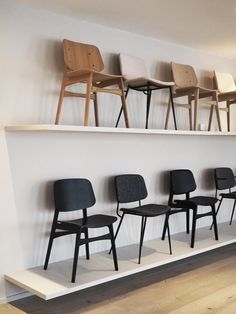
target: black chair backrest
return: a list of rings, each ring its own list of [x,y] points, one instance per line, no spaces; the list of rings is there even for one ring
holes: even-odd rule
[[[236,182],[235,179],[234,174],[231,168],[223,167],[219,167],[221,168],[216,168],[214,169],[214,173],[215,179],[216,189],[220,190],[229,189],[236,186]]]
[[[120,175],[115,177],[116,193],[117,197],[117,201],[120,203],[127,203],[137,201],[139,201],[146,198],[148,194],[147,191],[144,179],[141,175],[135,174],[128,174],[124,175]]]
[[[89,208],[94,205],[96,201],[92,186],[89,180],[82,178],[75,178],[71,179],[65,179],[59,180],[54,183],[54,192],[55,210],[64,212],[72,211]]]
[[[196,183],[192,172],[188,169],[180,169],[176,170],[170,171],[170,193],[173,194],[186,194],[192,192],[196,189]]]

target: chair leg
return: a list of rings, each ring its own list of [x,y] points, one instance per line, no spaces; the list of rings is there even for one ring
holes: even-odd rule
[[[144,235],[146,226],[146,223],[147,217],[142,217],[141,223],[140,238],[139,253],[138,264],[140,264],[141,260],[141,254],[143,242]]]
[[[199,90],[198,88],[195,92],[195,98],[194,107],[195,105],[194,110],[194,130],[197,130],[198,116],[199,106],[198,101],[199,103]]]
[[[59,124],[59,122],[61,114],[63,99],[64,99],[65,89],[64,77],[63,76],[62,85],[61,83],[61,88],[58,102],[57,111],[55,120],[55,124]]]
[[[216,217],[218,213],[223,199],[223,195],[220,200],[220,202],[217,208],[216,215]],[[213,226],[213,221],[210,228],[210,230],[211,230]]]
[[[118,116],[118,117],[115,127],[119,127],[118,126],[121,116],[123,109],[122,105]],[[125,98],[126,100],[129,91],[129,87],[127,87],[127,89],[125,93]]]
[[[89,248],[89,243],[86,243],[85,247],[86,251],[86,258],[88,261],[90,257]],[[85,229],[84,235],[85,233],[85,239],[88,239],[88,229]]]
[[[88,77],[87,81],[86,92],[85,107],[84,122],[84,126],[88,126],[89,112],[90,107],[90,103],[92,87],[92,74]]]
[[[169,226],[169,222],[167,222],[167,227],[168,237],[169,247],[170,255],[172,255],[172,253],[171,240]]]
[[[173,117],[175,130],[177,130],[177,127],[176,118],[174,104],[172,90],[170,86],[169,88],[170,100],[171,104]]]
[[[114,237],[114,240],[116,240],[117,236],[121,226],[125,213],[122,214],[122,215],[118,226]],[[109,251],[109,254],[111,254],[112,246]]]
[[[212,119],[213,115],[214,105],[211,105],[209,118],[208,127],[208,131],[212,130],[211,129]]]
[[[152,91],[148,88],[147,92],[147,96],[146,111],[146,121],[145,128],[148,129],[148,125],[149,113],[150,109],[151,97]]]
[[[218,240],[218,234],[217,223],[216,216],[215,205],[210,206],[212,207],[212,211],[213,223],[215,236],[215,240]]]
[[[78,260],[80,241],[81,234],[81,230],[79,230],[79,231],[76,235],[75,248],[74,253],[74,257],[72,273],[72,277],[71,282],[73,283],[75,282],[77,266]]]
[[[114,226],[110,225],[109,228],[111,239],[111,245],[113,256],[114,266],[116,271],[118,271],[118,266],[117,257],[116,250],[115,241],[113,227]]]
[[[191,105],[192,101],[191,96],[188,96],[189,111],[189,127],[191,131],[193,129],[192,124],[192,103]]]
[[[197,210],[193,210],[193,214],[192,227],[191,243],[191,248],[194,248],[195,236],[196,226],[197,214]]]
[[[218,126],[219,131],[222,131],[221,122],[220,118],[220,114],[219,110],[218,101],[216,101],[216,106],[215,107],[217,120]]]
[[[56,211],[55,210],[52,226],[49,240],[48,247],[45,260],[44,266],[44,270],[46,270],[48,266],[50,256],[53,242],[56,228],[56,224],[58,217],[58,212]]]
[[[126,128],[129,128],[129,122],[127,109],[126,104],[126,98],[124,92],[124,86],[122,77],[119,81],[119,87],[121,91],[122,95],[121,94],[122,110],[124,115],[125,123]]]
[[[189,210],[190,209],[186,210],[186,233],[189,234],[189,217],[190,215]]]
[[[230,131],[230,105],[227,100],[227,129],[229,133]]]
[[[98,109],[97,94],[98,93],[93,93],[94,99],[94,107],[95,123],[96,127],[100,126],[99,125],[99,122]]]
[[[171,99],[169,95],[169,101],[167,107],[166,117],[165,122],[165,127],[163,128],[167,129],[168,127],[169,117],[171,105]]]
[[[161,239],[164,240],[165,238],[167,228],[169,224],[169,216],[171,215],[167,214],[166,213],[165,222],[164,223],[162,235]]]
[[[235,199],[233,207],[230,221],[230,226],[232,223],[232,222],[234,214],[236,202],[236,201]]]

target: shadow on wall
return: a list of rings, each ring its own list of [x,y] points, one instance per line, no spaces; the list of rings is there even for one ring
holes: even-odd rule
[[[201,70],[200,73],[200,75],[198,79],[199,79],[199,85],[200,85],[207,88],[214,89],[215,89],[213,82],[213,72],[211,71],[205,70]]]
[[[161,80],[171,82],[169,81],[173,81],[173,80],[171,72],[171,67],[169,62],[165,62],[161,61],[162,62],[157,62],[156,67],[155,74],[154,78]]]
[[[158,182],[157,186],[159,187],[159,192],[157,193],[160,193],[162,195],[169,195],[169,174],[170,170],[165,170],[167,171],[163,171],[158,174],[157,182]]]
[[[211,191],[215,189],[214,173],[214,169],[213,168],[211,169],[206,169],[201,172],[201,177],[200,179],[201,187],[204,191],[205,190]]]

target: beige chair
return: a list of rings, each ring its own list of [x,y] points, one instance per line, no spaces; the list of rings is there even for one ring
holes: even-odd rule
[[[143,93],[147,96],[146,107],[146,119],[145,128],[148,129],[148,122],[150,107],[152,92],[153,90],[168,89],[170,96],[170,107],[172,104],[172,110],[174,121],[175,129],[177,129],[174,106],[173,103],[172,92],[171,87],[174,86],[174,82],[166,82],[154,79],[149,76],[144,62],[143,60],[137,57],[132,56],[121,53],[119,56],[120,66],[121,72],[125,79],[126,93],[126,98],[130,89],[132,89]],[[119,122],[121,114],[123,109],[121,108],[116,125],[117,127]]]
[[[226,107],[224,108],[220,108],[220,110],[223,110],[227,112],[227,130],[230,131],[230,107],[232,104],[236,104],[236,87],[235,82],[231,74],[229,73],[223,73],[215,71],[214,72],[214,79],[216,86],[218,90],[218,102],[226,102]]]
[[[99,126],[99,122],[97,102],[97,93],[100,92],[115,94],[121,97],[122,108],[124,113],[125,123],[126,127],[129,127],[128,117],[124,93],[123,78],[121,75],[112,75],[101,73],[104,68],[104,66],[102,58],[98,48],[92,45],[75,42],[64,39],[63,41],[64,55],[64,72],[56,115],[55,124],[58,124],[60,119],[63,101],[64,97],[81,97],[85,98],[84,126],[88,126],[90,103],[91,98],[94,102],[95,122],[97,127]],[[66,90],[66,87],[78,83],[86,84],[86,93],[77,93]],[[118,85],[118,88],[114,88],[113,85]],[[105,88],[111,86],[113,88]]]
[[[186,96],[188,100],[187,104],[180,104],[175,103],[175,105],[182,106],[188,109],[189,113],[189,124],[190,130],[197,130],[198,121],[199,105],[199,99],[210,98],[210,101],[206,100],[205,99],[204,104],[210,105],[211,107],[208,125],[208,129],[210,132],[211,127],[213,111],[215,108],[218,125],[219,130],[221,131],[221,126],[219,110],[217,99],[217,91],[201,87],[198,84],[198,80],[196,74],[194,70],[190,65],[179,64],[171,62],[171,67],[173,78],[175,85],[173,89],[173,99]],[[167,129],[168,125],[170,108],[170,102],[167,109],[165,128]],[[194,119],[194,123],[192,123],[192,101],[194,101],[194,111],[193,115]]]

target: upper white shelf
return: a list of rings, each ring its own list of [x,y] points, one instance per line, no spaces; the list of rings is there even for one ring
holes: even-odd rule
[[[101,127],[90,127],[66,125],[57,125],[37,124],[32,125],[19,125],[5,126],[4,128],[6,131],[13,132],[21,131],[26,132],[74,132],[97,133],[104,133],[127,134],[136,134],[159,135],[178,135],[211,136],[236,136],[236,132],[230,132],[208,131],[202,131],[174,130],[152,129],[130,128]]]

